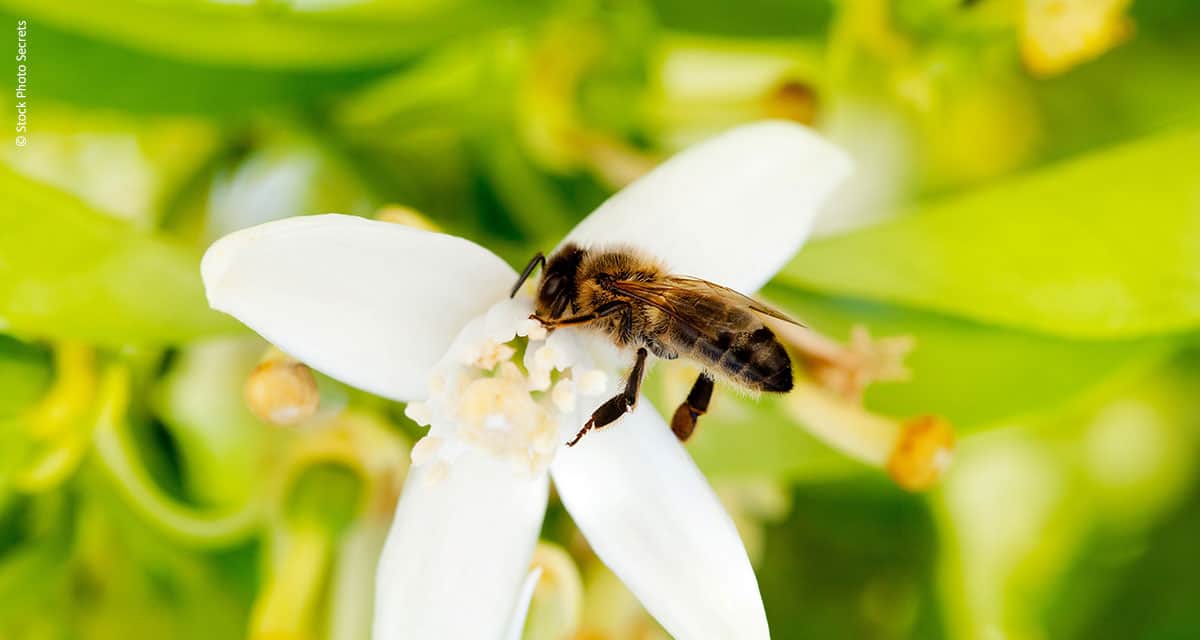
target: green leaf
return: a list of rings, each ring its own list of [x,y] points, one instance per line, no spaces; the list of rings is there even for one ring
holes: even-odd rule
[[[916,346],[904,361],[912,374],[907,382],[877,383],[867,388],[865,405],[874,411],[902,418],[932,413],[948,418],[959,430],[982,427],[1015,416],[1036,413],[1085,392],[1104,381],[1141,373],[1163,360],[1177,342],[1162,338],[1099,342],[1064,339],[1046,335],[996,328],[940,314],[862,301],[817,296],[776,285],[764,292],[772,301],[800,317],[815,330],[844,342],[856,323],[868,327],[873,337],[912,336]]]
[[[1194,82],[1195,70],[1200,64],[1200,41],[1195,36],[1195,26],[1174,21],[1166,28],[1151,29],[1145,20],[1135,17],[1139,32],[1137,37],[1087,64],[1082,65],[1061,76],[1030,83],[1033,97],[1037,103],[1044,137],[1040,145],[1049,161],[1167,130],[1196,126],[1200,121],[1200,83]],[[1134,10],[1152,10],[1167,3],[1161,1],[1156,3],[1135,3]],[[1112,78],[1135,78],[1138,82],[1113,82]],[[1184,8],[1177,7],[1170,12],[1177,14]]]
[[[1074,337],[1113,339],[1188,330],[1200,324],[1200,131],[1171,133],[1093,154],[1020,177],[922,206],[916,211],[862,231],[810,244],[781,274],[781,280],[798,286],[843,295],[901,303],[974,318],[986,322]]]
[[[169,343],[221,332],[232,332],[237,324],[207,307],[199,272],[199,255],[165,238],[140,231],[89,208],[78,199],[0,167],[0,276],[0,323],[16,334],[38,337],[79,339],[108,345]]]
[[[249,66],[172,59],[41,24],[31,26],[38,44],[37,71],[37,97],[88,107],[122,110],[135,113],[192,114],[220,117],[243,117],[256,110],[287,105],[310,103],[324,97],[340,95],[384,74],[387,69],[372,67],[331,70],[317,69],[311,70],[267,69]],[[17,16],[4,15],[6,22],[16,22]]]
[[[1092,615],[1078,625],[1081,629],[1069,635],[1064,633],[1055,637],[1087,638],[1108,637],[1135,638],[1188,638],[1200,627],[1200,610],[1193,605],[1200,597],[1200,576],[1192,564],[1180,560],[1194,555],[1196,537],[1200,529],[1200,487],[1192,491],[1179,511],[1158,526],[1149,539],[1134,547],[1140,551],[1135,567],[1122,572],[1123,567],[1112,567],[1112,558],[1107,556],[1092,557],[1092,572],[1079,577],[1083,579],[1066,583],[1068,588],[1085,594],[1069,592],[1058,597],[1065,602],[1055,609],[1060,610],[1069,606],[1083,608],[1073,600],[1083,599],[1090,585],[1094,593],[1097,574],[1109,579],[1100,595],[1107,597],[1086,611]],[[1066,626],[1051,619],[1055,627]],[[1138,615],[1129,615],[1129,611],[1137,611]]]
[[[343,9],[295,10],[280,2],[230,3],[189,0],[174,2],[147,2],[143,0],[118,0],[98,4],[84,0],[0,0],[0,6],[28,21],[34,43],[43,24],[124,44],[139,50],[171,58],[219,64],[266,68],[334,68],[373,65],[403,59],[451,37],[459,37],[484,28],[495,28],[531,12],[532,2],[486,3],[467,0],[426,0],[414,2],[362,2]],[[54,50],[39,44],[40,56],[50,56]]]
[[[19,341],[9,336],[0,335],[0,419],[13,416],[39,399],[50,382],[50,359],[45,351]]]
[[[1095,637],[1091,622],[1114,604],[1141,612],[1147,608],[1129,594],[1159,598],[1137,581],[1131,590],[1127,569],[1158,541],[1145,535],[1195,489],[1196,431],[1196,359],[1184,357],[1118,388],[1098,402],[1077,403],[1063,411],[1032,419],[1014,421],[1013,426],[963,441],[940,490],[930,495],[941,539],[947,543],[939,557],[941,588],[953,637],[974,637],[983,629],[995,629],[1005,637]],[[1101,633],[1102,638],[1186,637],[1135,632],[1140,620],[1119,632]],[[1154,582],[1171,583],[1170,576],[1160,576]],[[1169,605],[1157,613],[1173,614]]]
[[[765,554],[757,572],[773,636],[781,638],[918,638],[929,640],[945,638],[936,584],[937,532],[922,497],[904,493],[881,482],[846,482],[806,487],[794,493],[794,510],[788,520],[769,529]]]
[[[822,31],[832,19],[834,11],[833,3],[826,0],[749,0],[737,3],[707,1],[698,3],[693,0],[653,0],[650,4],[661,23],[668,29],[740,37],[788,38]]]
[[[1084,395],[1105,393],[1108,388],[1150,369],[1177,343],[1163,338],[1116,342],[1087,342],[1003,329],[925,311],[813,295],[776,285],[765,292],[771,301],[819,331],[838,340],[845,340],[854,324],[866,325],[874,336],[912,336],[917,345],[906,361],[911,373],[910,381],[874,384],[867,389],[865,405],[869,410],[898,418],[935,414],[947,418],[961,435],[1013,418],[1043,413]],[[746,398],[719,386],[711,407],[688,446],[702,468],[710,474],[741,475],[764,474],[796,480],[839,477],[864,468],[814,438],[789,413],[782,397]],[[647,389],[667,416],[686,394],[692,380],[664,366]]]

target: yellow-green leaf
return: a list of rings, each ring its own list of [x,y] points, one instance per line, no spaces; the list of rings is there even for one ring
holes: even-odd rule
[[[784,281],[810,289],[924,307],[989,322],[1068,336],[1106,339],[1184,331],[1200,325],[1200,131],[1173,132],[1088,155],[1017,178],[919,207],[915,212],[853,234],[813,243],[780,276]]]
[[[161,236],[138,230],[92,209],[74,197],[0,167],[0,287],[0,324],[15,334],[40,338],[73,338],[110,345],[172,342],[236,329],[232,320],[208,308],[200,279],[198,253]]]
[[[141,50],[176,59],[271,68],[332,68],[369,65],[402,59],[447,39],[502,24],[528,11],[530,2],[483,3],[466,0],[424,0],[413,2],[358,2],[342,8],[296,9],[277,2],[230,3],[202,0],[159,2],[126,0],[98,3],[85,0],[0,0],[0,6],[29,21],[35,43],[37,24],[48,24],[95,37],[119,42]],[[55,52],[46,50],[38,55],[49,56]]]

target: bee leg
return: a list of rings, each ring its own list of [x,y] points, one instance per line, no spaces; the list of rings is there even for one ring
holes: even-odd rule
[[[530,317],[537,320],[542,323],[543,327],[550,329],[566,326],[585,324],[594,320],[618,313],[625,313],[628,315],[630,311],[630,307],[628,303],[624,301],[611,301],[598,307],[594,312],[573,317],[547,321],[532,315]]]
[[[679,353],[659,340],[655,340],[648,343],[648,347],[653,354],[660,359],[671,360],[678,358]]]
[[[574,446],[589,430],[602,428],[615,421],[634,408],[636,404],[645,368],[645,363],[647,356],[647,349],[643,347],[637,350],[637,358],[628,378],[624,389],[621,393],[605,402],[593,412],[590,418],[583,427],[566,446]]]
[[[680,441],[686,442],[693,432],[695,428],[699,417],[707,412],[714,386],[713,378],[703,372],[695,382],[685,402],[680,405],[673,416],[671,423],[672,430]]]

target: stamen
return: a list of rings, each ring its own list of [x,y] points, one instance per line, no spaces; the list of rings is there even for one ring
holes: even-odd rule
[[[899,336],[873,338],[866,326],[856,325],[852,328],[849,341],[844,345],[813,330],[784,323],[773,323],[772,327],[783,341],[798,351],[810,376],[826,388],[856,402],[861,402],[863,393],[870,383],[904,381],[911,375],[903,362],[915,345],[915,340],[910,336]]]
[[[1133,23],[1126,14],[1131,0],[1026,0],[1021,22],[1020,39],[1021,54],[1026,67],[1037,75],[1046,76],[1062,73],[1083,62],[1096,57],[1125,40],[1133,33]]]
[[[576,364],[591,363],[569,330],[547,335],[537,322],[528,319],[533,306],[527,297],[501,301],[466,326],[431,374],[428,399],[407,404],[406,415],[429,428],[429,435],[413,448],[414,465],[446,465],[449,472],[452,463],[468,446],[511,461],[515,468],[531,472],[544,470],[558,447],[587,419],[577,414],[577,375],[594,391],[607,383],[606,373],[593,367],[575,369]]]
[[[502,413],[494,413],[486,416],[483,421],[484,428],[491,430],[509,430],[511,426],[507,418]]]
[[[474,359],[471,364],[480,369],[487,371],[494,369],[499,363],[510,360],[512,356],[516,353],[516,350],[510,346],[489,341],[480,347]]]
[[[443,443],[443,439],[435,436],[427,436],[418,441],[413,447],[411,451],[411,459],[413,464],[419,466],[423,465],[431,461],[437,454]]]
[[[534,391],[546,391],[550,389],[551,385],[551,369],[534,369],[529,373],[528,386],[529,390]]]
[[[887,472],[900,486],[913,491],[925,490],[933,486],[949,466],[953,458],[954,438],[949,422],[934,416],[924,416],[905,423],[895,447],[887,463]]]
[[[519,323],[516,330],[516,335],[529,338],[532,341],[544,341],[547,337],[548,333],[545,327],[539,321],[527,317]]]
[[[536,368],[543,369],[548,371],[555,368],[560,368],[556,365],[562,358],[557,349],[550,345],[546,345],[536,351],[534,357],[534,364]]]
[[[924,490],[933,486],[947,468],[952,458],[954,443],[953,431],[947,421],[934,417],[924,417],[902,423],[892,419],[870,413],[858,406],[807,380],[799,379],[793,391],[786,396],[785,407],[804,427],[824,442],[848,455],[877,468],[884,468],[901,487],[914,491]]]
[[[604,392],[608,384],[608,376],[604,371],[597,369],[592,369],[584,372],[579,376],[576,385],[576,389],[579,394],[586,396],[598,396]]]
[[[252,412],[263,421],[278,425],[296,425],[312,417],[318,409],[320,396],[315,376],[306,365],[273,348],[271,348],[247,379],[244,388],[245,399]]]
[[[576,403],[575,388],[574,382],[568,379],[564,379],[555,384],[551,396],[556,407],[563,413],[574,411]]]

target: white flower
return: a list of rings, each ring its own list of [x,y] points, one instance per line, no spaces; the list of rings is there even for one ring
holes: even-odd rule
[[[378,570],[374,638],[500,638],[520,628],[524,615],[522,589],[545,509],[551,477],[563,503],[599,557],[620,576],[653,616],[676,638],[767,638],[769,632],[755,576],[732,523],[707,482],[662,418],[645,401],[619,422],[588,434],[572,449],[563,446],[597,405],[616,390],[630,361],[584,331],[564,329],[548,335],[528,323],[529,299],[507,299],[517,274],[495,255],[465,239],[337,214],[281,220],[231,234],[211,246],[201,267],[211,305],[238,318],[284,351],[336,379],[389,398],[409,402],[408,415],[431,429],[413,451],[415,466],[407,480]],[[566,239],[583,245],[631,245],[661,259],[674,272],[704,278],[748,293],[757,290],[799,249],[822,202],[851,171],[847,156],[805,128],[784,122],[765,122],[739,128],[679,154],[610,199],[575,228]],[[512,361],[519,346],[525,347],[522,361]]]

